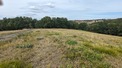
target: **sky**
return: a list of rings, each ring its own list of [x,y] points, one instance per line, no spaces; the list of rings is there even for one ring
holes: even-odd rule
[[[71,20],[76,20],[93,19],[105,19],[118,18],[122,18],[122,0],[3,0],[3,4],[5,5],[1,6],[0,7],[0,18],[4,18],[5,17],[10,18],[18,16],[26,16],[34,18],[40,19],[45,16],[58,17],[65,17]]]

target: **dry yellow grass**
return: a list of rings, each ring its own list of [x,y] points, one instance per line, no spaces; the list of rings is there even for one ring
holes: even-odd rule
[[[1,30],[0,35],[12,34],[13,33],[19,32],[24,30],[13,30],[11,31],[2,31]]]
[[[122,37],[108,35],[100,34],[89,32],[79,30],[65,29],[32,29],[31,31],[18,36],[8,41],[0,41],[0,62],[10,60],[20,60],[24,61],[28,63],[31,63],[34,68],[56,68],[56,67],[61,68],[83,68],[81,67],[90,68],[88,67],[98,68],[102,67],[103,68],[112,68],[110,67],[117,68],[122,68],[122,45]],[[15,46],[28,45],[26,44],[31,44],[35,47],[29,48],[18,48]],[[11,31],[9,32],[0,32],[1,37],[3,34],[8,35],[12,32]],[[12,33],[16,32],[20,32],[18,31],[13,31]],[[25,30],[20,30],[23,31]]]

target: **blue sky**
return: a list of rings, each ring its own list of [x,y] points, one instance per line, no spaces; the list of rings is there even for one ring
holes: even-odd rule
[[[108,18],[118,18],[122,17],[122,0],[3,0],[4,4],[3,6],[0,6],[0,18],[7,17],[25,16],[27,16],[40,19],[41,18],[45,16],[58,17],[67,17],[69,19],[81,19],[79,20],[88,19],[99,19],[103,18],[101,19]]]

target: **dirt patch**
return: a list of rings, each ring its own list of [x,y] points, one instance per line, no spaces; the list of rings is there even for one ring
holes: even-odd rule
[[[19,31],[9,34],[1,35],[0,37],[0,41],[7,41],[12,39],[18,36],[19,35],[27,33],[31,31],[29,28],[28,30],[24,30],[17,32]]]

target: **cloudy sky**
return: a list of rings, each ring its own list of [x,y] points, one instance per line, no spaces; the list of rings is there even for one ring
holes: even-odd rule
[[[69,19],[82,19],[80,20],[87,19],[92,19],[109,18],[118,18],[122,17],[122,0],[3,0],[4,4],[3,6],[0,6],[0,18],[7,17],[25,16],[27,16],[40,19],[41,18],[45,16],[58,17],[67,17]]]

